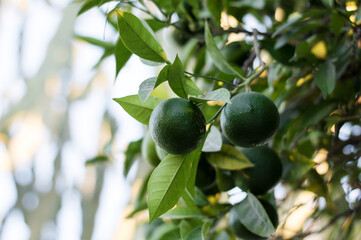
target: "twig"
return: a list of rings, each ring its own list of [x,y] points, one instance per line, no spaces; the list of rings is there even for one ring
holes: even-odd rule
[[[212,123],[211,122],[215,119],[216,119],[223,109],[227,104],[226,102],[217,112],[212,118],[208,120],[206,124]]]
[[[184,71],[186,74],[196,77],[207,79],[217,81],[222,82],[226,84],[227,84],[234,86],[238,86],[230,82],[220,79],[213,77],[200,75],[192,73],[185,71]]]

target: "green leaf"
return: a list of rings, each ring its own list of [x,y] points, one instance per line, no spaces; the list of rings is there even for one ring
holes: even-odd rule
[[[98,156],[97,156],[94,158],[87,160],[85,164],[86,166],[99,163],[108,161],[109,160],[108,156],[104,155],[100,155]]]
[[[194,187],[194,196],[195,204],[200,207],[203,207],[209,205],[209,202],[207,198],[203,192],[197,187]]]
[[[147,204],[145,196],[147,192],[147,187],[151,172],[150,172],[143,181],[136,198],[134,203],[134,207],[133,211],[125,218],[131,218],[137,213],[143,210],[147,209]]]
[[[232,2],[229,4],[233,7],[248,7],[261,10],[262,9],[265,7],[265,0],[241,0],[243,1],[238,1]]]
[[[141,149],[142,139],[141,139],[137,141],[130,142],[125,152],[125,158],[123,174],[125,176],[127,176],[130,169],[137,157],[141,152]]]
[[[205,221],[203,225],[199,226],[194,229],[186,236],[185,240],[206,240],[207,238],[208,232],[210,231],[211,225],[211,221]]]
[[[151,235],[150,238],[147,235],[147,239],[152,240],[163,240],[178,239],[180,238],[180,234],[179,227],[176,225],[169,223],[164,223],[157,227],[153,230]]]
[[[168,211],[160,217],[164,218],[177,219],[198,218],[202,218],[205,217],[200,211],[196,211],[187,207],[188,206],[178,206]]]
[[[187,181],[189,177],[191,171],[192,163],[192,159],[191,154],[185,155],[176,155],[168,154],[153,171],[148,183],[148,198],[149,218],[149,222],[151,222],[155,219],[163,214],[173,207],[177,202],[183,193],[186,187]]]
[[[163,101],[163,99],[158,98],[154,97],[150,97],[144,102],[140,99],[138,95],[132,95],[121,98],[114,98],[113,100],[120,104],[125,111],[131,116],[138,121],[146,125],[148,125],[150,116],[153,110],[157,105]]]
[[[334,4],[334,0],[321,0],[324,5],[329,8],[333,8]]]
[[[229,145],[224,144],[220,152],[217,152],[207,153],[207,159],[209,163],[221,169],[230,170],[238,170],[254,166],[247,158],[245,155],[234,147]]]
[[[290,164],[285,164],[285,171],[284,169],[285,174],[284,178],[291,181],[299,179],[311,169],[312,169],[315,164],[312,160],[299,153],[294,151],[291,151],[288,153],[289,155]]]
[[[196,195],[195,194],[195,183],[198,165],[200,159],[201,153],[203,146],[205,140],[203,140],[203,143],[195,150],[189,154],[188,154],[191,159],[192,165],[191,172],[190,170],[189,176],[190,176],[188,181],[187,184],[187,189],[192,196]],[[196,198],[195,201],[197,200]]]
[[[116,77],[117,77],[120,71],[125,65],[131,56],[132,54],[125,46],[121,40],[122,39],[118,39],[117,44],[116,42],[115,50],[114,54],[116,63]]]
[[[167,23],[154,19],[146,19],[145,21],[154,32],[156,32],[160,30],[169,26]]]
[[[243,216],[239,220],[248,230],[257,235],[268,238],[275,232],[275,229],[265,210],[262,205],[259,201],[252,193],[248,192],[247,198],[236,206],[237,211],[239,216]]]
[[[78,15],[80,15],[85,12],[96,6],[99,7],[104,4],[113,0],[85,0],[80,9],[78,13]]]
[[[156,77],[152,77],[145,80],[141,83],[139,87],[138,94],[140,98],[143,102],[146,101],[151,94],[155,87],[155,86],[157,79]]]
[[[177,7],[181,1],[179,0],[153,0],[154,3],[161,8],[165,10],[166,10],[167,13],[171,13],[175,11],[177,8]]]
[[[342,29],[346,22],[346,21],[345,17],[342,16],[336,12],[335,11],[332,15],[330,25],[330,27],[333,33],[337,36],[341,33]]]
[[[303,129],[318,123],[319,122],[329,115],[334,109],[335,108],[335,104],[331,102],[327,101],[325,101],[318,104],[312,106],[305,112],[301,115],[299,122],[296,123],[299,128],[299,129]]]
[[[216,126],[211,126],[211,129],[206,139],[202,149],[202,152],[217,152],[221,150],[222,146],[222,137],[221,133]]]
[[[195,102],[201,102],[214,101],[218,101],[223,102],[230,103],[231,94],[230,94],[229,90],[228,90],[224,88],[219,88],[219,89],[209,92],[207,92],[204,96],[198,97],[190,97],[190,101],[191,100]]]
[[[216,23],[219,23],[221,18],[221,14],[224,8],[223,3],[222,5],[222,0],[207,0],[206,6],[211,13],[212,16]]]
[[[130,13],[121,11],[122,10],[116,10],[117,14],[118,22],[119,35],[125,46],[132,52],[138,56],[142,58],[150,61],[159,62],[166,62],[167,60],[166,54],[161,46],[154,37],[153,35],[143,24],[137,17]]]
[[[111,42],[104,41],[90,37],[83,36],[79,35],[74,36],[78,39],[85,41],[93,45],[101,47],[105,49],[112,49],[114,48],[114,44]]]
[[[322,92],[324,96],[326,96],[332,93],[335,87],[336,83],[336,71],[335,66],[331,60],[327,60],[319,69],[315,74],[314,77],[315,82]]]
[[[221,54],[214,41],[207,22],[205,24],[205,36],[206,48],[216,67],[223,72],[228,74],[239,75],[239,73],[234,69],[232,67],[224,58]]]
[[[186,77],[185,79],[186,83],[186,87],[187,91],[190,95],[203,95],[202,91],[199,88],[195,83],[195,82],[190,79],[191,78]]]
[[[177,54],[174,62],[171,66],[169,70],[168,77],[168,81],[171,88],[175,94],[182,98],[187,98],[188,96],[185,78],[184,75],[184,70],[183,65]]]
[[[295,56],[297,59],[301,59],[306,58],[311,55],[311,48],[309,44],[305,41],[300,41],[296,46],[295,52]]]
[[[164,66],[160,72],[157,78],[156,85],[155,83],[155,88],[161,84],[162,83],[166,81],[167,81],[170,68],[171,68],[171,65],[169,64],[165,66]]]

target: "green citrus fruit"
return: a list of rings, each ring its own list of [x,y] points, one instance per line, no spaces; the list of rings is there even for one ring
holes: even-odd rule
[[[152,112],[149,122],[149,127],[152,138],[159,147],[172,154],[181,155],[189,153],[196,149],[201,144],[206,132],[206,124],[204,116],[200,109],[194,104],[192,102],[185,99],[177,98],[172,98],[160,103]]]
[[[258,195],[264,194],[277,184],[281,177],[282,173],[282,164],[280,159],[275,151],[270,148],[266,147],[258,147],[254,148],[250,148],[244,149],[242,151],[245,155],[255,166],[248,168],[235,172],[235,176],[234,176],[237,187],[238,186],[244,190],[250,190],[253,194]]]
[[[227,104],[226,106],[222,111],[220,121],[222,132],[229,141],[235,145],[243,147],[253,147],[264,143],[275,133],[278,127],[280,118],[277,108],[271,100],[263,94],[255,92],[246,92],[235,95],[231,100],[231,104]]]
[[[244,217],[248,217],[246,216],[239,216],[236,207],[233,207],[230,211],[229,220],[229,224],[232,231],[235,235],[242,239],[249,240],[259,240],[268,239],[255,234],[250,231],[241,223],[240,218]],[[277,228],[278,224],[278,215],[276,210],[271,204],[264,200],[260,200],[261,203],[264,208],[274,227]]]
[[[144,160],[145,160],[149,163],[154,166],[156,166],[159,164],[160,160],[158,156],[157,157],[156,148],[155,150],[156,145],[149,133],[146,133],[142,142],[141,149],[142,156]]]
[[[209,164],[206,158],[204,153],[202,153],[199,161],[197,169],[195,185],[206,195],[211,195],[215,194],[220,191],[219,190],[216,181],[216,171],[213,166]]]

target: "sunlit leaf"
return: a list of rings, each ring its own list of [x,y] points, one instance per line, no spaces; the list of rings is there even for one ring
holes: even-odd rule
[[[116,64],[116,78],[117,76],[122,68],[123,68],[131,56],[132,54],[124,45],[122,41],[119,38],[116,44],[114,53]]]
[[[221,133],[216,126],[212,126],[210,131],[209,134],[208,134],[202,149],[202,152],[217,152],[221,150],[222,146],[222,137]]]
[[[140,122],[146,125],[148,125],[150,116],[153,110],[157,105],[163,101],[163,99],[158,98],[154,97],[150,97],[144,102],[140,99],[138,95],[132,95],[121,98],[114,98],[113,100],[120,104],[125,111],[135,119]]]
[[[213,91],[207,92],[204,96],[198,97],[193,96],[189,99],[195,102],[199,102],[216,101],[230,103],[230,98],[231,96],[230,91],[224,88],[220,88],[218,89]]]
[[[166,62],[167,60],[166,54],[161,46],[154,37],[149,31],[137,17],[130,13],[117,10],[118,23],[119,35],[125,46],[132,52],[138,56],[144,59],[156,62]]]
[[[180,198],[186,187],[192,165],[192,159],[191,154],[185,155],[174,155],[168,154],[153,171],[148,183],[148,198],[149,218],[149,222],[153,222],[152,221],[166,212],[174,206]]]

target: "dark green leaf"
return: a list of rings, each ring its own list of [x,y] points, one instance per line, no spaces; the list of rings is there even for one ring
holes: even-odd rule
[[[238,150],[234,147],[229,145],[224,144],[220,152],[217,152],[207,153],[207,159],[209,163],[221,169],[230,170],[238,170],[254,166],[243,153]]]
[[[89,160],[87,160],[85,164],[86,166],[99,163],[108,161],[109,157],[108,159],[108,156],[104,155],[99,155],[101,156],[98,156]]]
[[[146,125],[148,125],[150,116],[153,110],[157,105],[163,101],[163,99],[158,98],[154,97],[150,97],[144,102],[142,102],[138,95],[132,95],[121,98],[114,98],[113,100],[120,104],[125,111],[135,119],[140,122]]]
[[[132,54],[125,46],[121,40],[122,39],[118,39],[115,47],[115,51],[114,53],[116,64],[116,77],[117,77],[120,71],[125,65],[131,56]]]
[[[329,115],[335,107],[335,103],[329,102],[324,101],[311,107],[305,112],[301,115],[300,122],[296,124],[298,125],[299,129],[304,129],[312,125],[316,124]]]
[[[268,238],[275,232],[275,229],[265,210],[262,205],[259,201],[253,194],[249,192],[246,199],[236,206],[237,210],[239,216],[243,216],[239,220],[248,230],[257,235]]]
[[[321,0],[324,5],[329,8],[333,8],[334,2],[334,0]]]
[[[230,91],[224,88],[219,88],[219,89],[209,92],[207,92],[204,96],[198,97],[190,97],[190,101],[191,100],[195,102],[201,102],[214,101],[218,101],[223,102],[230,103],[230,98],[231,96]]]
[[[209,11],[211,12],[212,16],[216,23],[219,23],[221,18],[221,14],[224,8],[222,2],[222,0],[207,0],[207,4],[206,5]]]
[[[130,142],[125,152],[125,159],[124,168],[123,172],[124,176],[127,176],[130,169],[137,157],[141,152],[141,147],[142,139],[141,139],[137,141]]]
[[[177,54],[175,61],[171,66],[168,75],[168,82],[171,88],[175,94],[182,98],[187,98],[188,96],[185,78],[184,75],[184,70],[183,65]]]
[[[336,83],[336,71],[334,63],[330,60],[327,60],[319,69],[314,75],[314,79],[317,85],[321,90],[324,96],[326,96],[332,93],[335,87]]]
[[[298,43],[295,50],[295,56],[297,59],[301,59],[306,58],[311,55],[311,48],[309,44],[305,41],[302,41]]]
[[[346,20],[344,16],[342,16],[336,12],[335,11],[332,15],[330,25],[330,27],[333,33],[337,36],[341,33],[342,29],[346,22]]]
[[[290,161],[291,162],[284,165],[286,166],[284,170],[285,174],[284,178],[291,181],[293,180],[297,180],[300,178],[310,170],[315,164],[312,160],[299,153],[294,151],[290,151],[288,157]]]
[[[186,187],[187,181],[189,177],[190,171],[192,167],[192,159],[191,154],[185,155],[174,155],[168,154],[153,171],[148,183],[148,198],[149,218],[149,222],[151,222],[155,219],[163,214],[173,207],[177,202],[183,193]]]
[[[211,226],[211,222],[209,221],[205,221],[203,225],[197,227],[186,236],[185,240],[205,240],[207,239],[207,235],[209,231]]]
[[[196,150],[189,154],[190,159],[191,157],[191,162],[192,166],[189,175],[189,179],[187,183],[187,190],[193,197],[195,194],[195,183],[197,171],[198,164],[200,159],[201,151],[202,147],[203,149],[204,139],[203,142]],[[196,199],[195,200],[196,202]]]
[[[154,37],[153,35],[143,24],[137,17],[130,13],[117,10],[118,24],[119,34],[121,39],[126,47],[132,52],[138,56],[144,59],[156,62],[166,62],[167,60],[166,54],[161,46]]]

